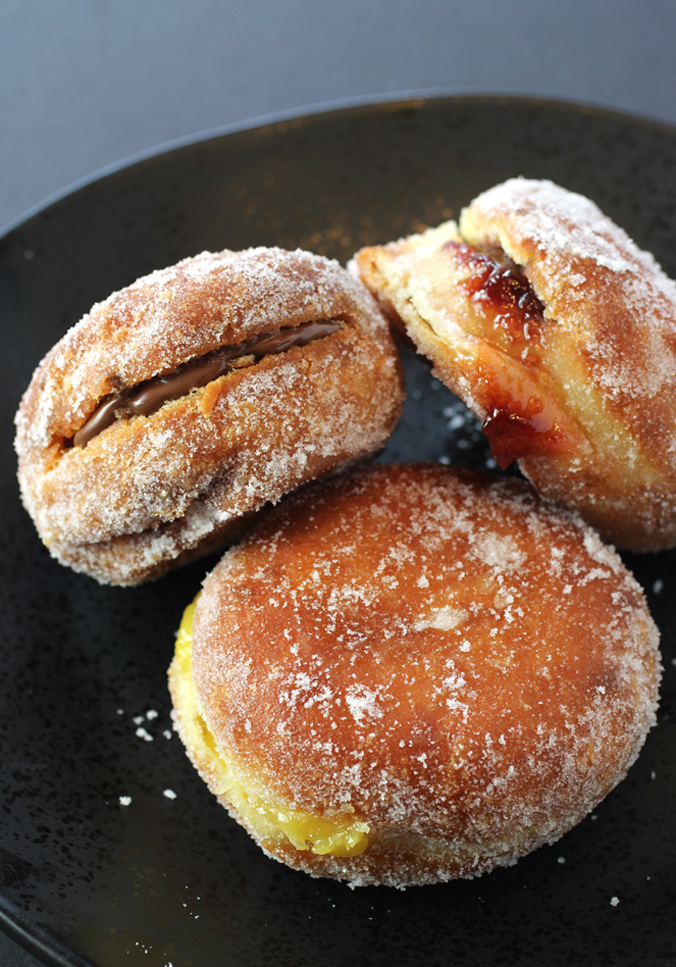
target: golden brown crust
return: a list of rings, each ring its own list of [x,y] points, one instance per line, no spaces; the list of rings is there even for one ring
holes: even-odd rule
[[[56,558],[105,582],[132,584],[154,577],[222,532],[229,533],[232,522],[300,484],[381,447],[398,419],[403,395],[399,362],[385,323],[367,292],[334,262],[302,252],[289,253],[276,249],[254,249],[243,252],[206,253],[145,278],[98,305],[53,348],[36,372],[17,415],[17,447],[22,496],[43,540]],[[234,371],[163,407],[153,415],[119,419],[82,448],[68,444],[105,396],[171,371],[184,362],[218,348],[309,321],[340,318],[342,328],[329,336]]]
[[[655,550],[676,545],[676,449],[673,445],[676,400],[676,284],[589,200],[544,181],[513,179],[480,195],[462,214],[458,227],[451,223],[411,239],[359,252],[354,261],[368,287],[402,317],[419,349],[433,361],[438,375],[484,419],[491,417],[490,377],[516,390],[514,395],[551,413],[563,436],[516,452],[521,469],[542,492],[576,508],[613,543],[632,550]],[[477,307],[463,290],[462,271],[441,256],[446,241],[456,239],[473,247],[496,246],[522,267],[545,312],[537,337],[538,363],[525,362],[476,329]],[[495,405],[510,417],[509,404],[499,399]],[[518,406],[512,401],[511,415],[519,417]]]
[[[554,841],[586,814],[626,773],[653,722],[659,677],[658,636],[639,588],[615,554],[576,518],[541,501],[526,483],[431,465],[390,465],[332,479],[286,498],[238,547],[230,549],[206,581],[194,615],[192,673],[203,715],[220,751],[257,788],[281,803],[323,818],[350,810],[369,827],[369,845],[363,854],[344,859],[297,849],[283,839],[260,841],[269,854],[301,870],[351,881],[401,886],[476,875],[497,865],[507,865],[542,843]],[[220,799],[237,816],[225,792]]]

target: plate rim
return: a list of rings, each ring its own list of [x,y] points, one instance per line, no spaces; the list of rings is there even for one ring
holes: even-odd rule
[[[58,938],[52,935],[42,936],[42,931],[31,933],[18,920],[12,921],[6,911],[0,909],[0,930],[16,944],[48,967],[89,967],[92,962],[73,951],[59,948]]]
[[[264,114],[204,129],[156,144],[118,159],[66,184],[0,227],[0,244],[5,243],[12,234],[49,209],[81,191],[137,165],[157,160],[166,155],[225,137],[293,123],[316,121],[323,117],[372,110],[392,111],[423,107],[429,102],[454,104],[481,103],[511,106],[531,106],[572,113],[595,115],[676,135],[676,125],[650,116],[614,108],[590,101],[561,98],[549,95],[507,94],[496,92],[461,92],[437,88],[388,92],[377,95],[360,95],[317,102],[302,106]]]

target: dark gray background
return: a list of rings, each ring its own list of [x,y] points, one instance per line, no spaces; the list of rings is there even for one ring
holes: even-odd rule
[[[544,95],[602,105],[676,123],[676,3],[672,0],[373,0],[37,0],[0,0],[0,227],[7,224],[51,194],[98,169],[156,145],[228,123],[333,100],[418,89]]]
[[[670,0],[366,0],[12,0],[0,0],[0,226],[9,225],[50,195],[104,167],[173,140],[232,123],[327,102],[399,92],[504,93],[562,98],[630,112],[676,125],[676,2]],[[37,962],[0,933],[0,967],[33,967]]]

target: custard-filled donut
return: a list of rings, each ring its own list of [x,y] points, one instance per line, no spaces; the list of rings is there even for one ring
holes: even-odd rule
[[[609,540],[623,548],[641,551],[664,549],[676,543],[676,284],[589,200],[547,182],[516,178],[483,193],[462,212],[458,226],[453,221],[399,242],[360,250],[353,262],[362,278],[394,317],[402,321],[419,350],[433,361],[436,374],[482,418],[496,461],[503,467],[515,460],[538,490],[575,508]]]
[[[542,501],[526,482],[426,464],[374,467],[316,484],[285,499],[237,546],[228,550],[185,615],[169,675],[176,724],[190,757],[212,791],[269,855],[297,869],[362,885],[385,884],[400,887],[478,875],[555,840],[580,820],[620,781],[635,758],[654,719],[660,671],[657,634],[640,589],[617,556],[578,517]]]
[[[16,443],[22,498],[45,544],[56,559],[103,582],[127,585],[138,583],[228,540],[254,510],[291,489],[347,462],[373,453],[384,444],[398,417],[403,397],[400,365],[386,322],[369,293],[337,263],[308,253],[259,248],[240,252],[204,253],[141,279],[97,305],[50,351],[36,372],[18,410]]]

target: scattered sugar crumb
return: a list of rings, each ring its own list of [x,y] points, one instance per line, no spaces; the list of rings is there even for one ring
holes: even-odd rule
[[[566,860],[564,856],[559,856],[557,860],[558,863],[562,865],[566,863]]]
[[[467,422],[463,414],[454,413],[454,414],[448,422],[447,425],[447,429],[452,431],[464,428]],[[446,415],[446,410],[443,414]]]
[[[138,726],[139,726],[145,721],[145,717],[142,715],[138,715],[133,718],[132,722]]]
[[[448,606],[435,609],[431,614],[415,623],[414,628],[417,632],[423,630],[430,628],[446,631],[452,630],[466,618],[466,614],[462,611]]]
[[[653,583],[653,587],[652,589],[655,594],[660,594],[664,587],[664,582],[662,579],[658,579]]]
[[[650,776],[651,780],[655,780],[656,778],[656,773],[653,769],[653,771],[651,771]]]
[[[117,709],[117,713],[118,715],[122,715],[124,714],[124,710],[120,708]]]
[[[169,729],[165,729],[162,734],[167,739],[171,739],[173,734],[171,730]]]
[[[136,731],[136,736],[143,739],[148,742],[153,741],[153,736],[149,734],[145,728],[139,727]]]
[[[167,798],[173,800],[177,798],[177,794],[171,789],[167,789],[163,790],[163,795]]]
[[[124,795],[119,797],[119,804],[123,806],[127,806],[131,804],[132,802],[132,797],[130,796],[124,796]]]
[[[613,896],[610,900],[610,905],[614,907],[615,907],[619,904],[620,900],[617,896]]]
[[[155,710],[151,709],[146,712],[146,720],[151,721],[157,718],[159,713]]]

